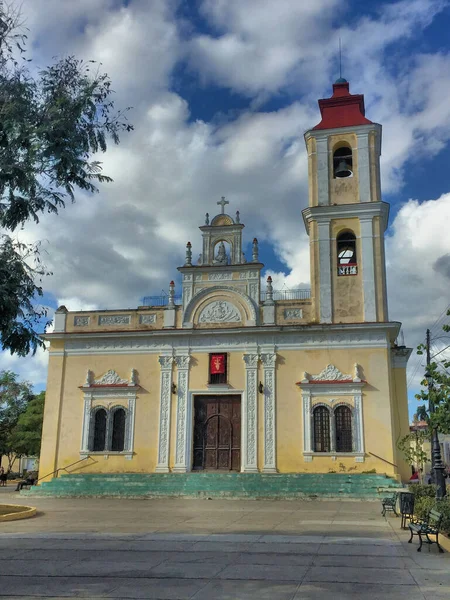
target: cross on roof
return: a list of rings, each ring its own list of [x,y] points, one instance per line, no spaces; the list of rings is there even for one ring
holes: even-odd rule
[[[224,196],[222,196],[221,201],[218,201],[217,204],[220,205],[221,205],[221,214],[224,214],[224,211],[225,205],[229,204],[229,201],[226,201]]]

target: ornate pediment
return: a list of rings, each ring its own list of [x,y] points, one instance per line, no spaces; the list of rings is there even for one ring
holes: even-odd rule
[[[355,362],[353,375],[349,374],[343,374],[338,368],[331,364],[327,365],[318,375],[312,375],[306,372],[304,372],[302,383],[317,382],[328,382],[332,381],[341,382],[363,382],[361,368],[359,364]]]
[[[118,385],[137,386],[137,371],[134,369],[131,370],[130,379],[124,379],[120,377],[114,369],[109,369],[100,379],[94,379],[93,372],[90,370],[87,371],[85,383],[83,387],[98,386],[114,386]]]

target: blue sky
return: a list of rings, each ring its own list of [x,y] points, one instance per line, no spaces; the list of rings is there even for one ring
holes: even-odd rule
[[[130,116],[136,130],[123,138],[122,144],[102,156],[104,171],[115,179],[94,198],[82,194],[58,216],[44,215],[39,225],[30,224],[20,235],[23,241],[47,240],[48,266],[54,275],[45,282],[45,301],[53,309],[62,302],[72,309],[135,307],[145,295],[156,295],[177,277],[176,267],[183,261],[186,240],[192,241],[194,257],[200,250],[200,231],[205,211],[214,214],[217,200],[224,194],[230,202],[230,213],[240,209],[247,245],[255,235],[260,241],[260,256],[277,287],[307,287],[309,280],[309,249],[300,213],[307,203],[307,174],[303,132],[320,121],[317,99],[331,95],[331,84],[339,75],[338,46],[342,39],[342,68],[353,93],[364,93],[367,117],[383,125],[382,176],[383,199],[391,203],[390,224],[386,244],[391,319],[403,321],[406,343],[414,347],[434,323],[437,334],[449,301],[450,257],[450,191],[448,154],[450,139],[450,92],[450,0],[411,0],[362,2],[358,0],[315,0],[314,4],[292,0],[151,0],[76,0],[17,0],[29,31],[29,48],[35,70],[50,63],[53,57],[71,54],[100,61],[112,79],[118,106],[134,106]],[[46,355],[40,351],[36,357],[23,359],[0,353],[0,367],[16,370],[42,390],[46,376]],[[420,359],[413,356],[409,376],[412,396],[419,382]]]

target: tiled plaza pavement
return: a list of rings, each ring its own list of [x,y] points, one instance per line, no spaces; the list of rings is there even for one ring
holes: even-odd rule
[[[263,600],[420,599],[450,598],[450,554],[439,555],[434,547],[416,553],[417,543],[407,544],[408,534],[400,530],[400,519],[381,517],[379,503],[355,501],[242,501],[163,499],[154,500],[21,498],[17,495],[1,493],[0,501],[36,505],[41,515],[28,520],[0,524],[0,598],[58,598],[127,599],[140,598],[172,600],[237,600],[252,599]]]

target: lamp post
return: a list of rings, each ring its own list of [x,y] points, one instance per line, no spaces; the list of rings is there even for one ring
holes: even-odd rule
[[[436,499],[439,500],[445,497],[446,493],[446,486],[444,474],[445,467],[442,460],[437,427],[432,427],[432,466],[434,473],[434,481],[436,485]],[[425,375],[426,381],[427,379],[428,388],[429,410],[430,416],[434,413],[435,409],[433,397],[434,391],[434,382],[431,374],[427,371]]]

